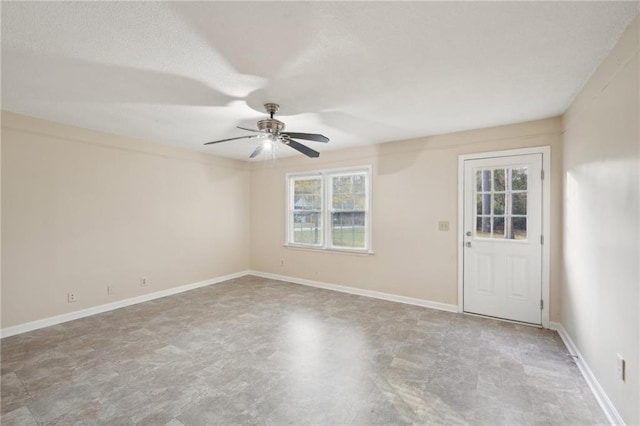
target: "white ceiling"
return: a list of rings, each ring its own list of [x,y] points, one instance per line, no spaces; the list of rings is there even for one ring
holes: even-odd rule
[[[203,147],[205,141],[245,135],[236,125],[253,127],[258,119],[264,118],[262,103],[275,102],[281,105],[280,117],[291,131],[322,133],[331,138],[330,144],[306,143],[317,150],[336,149],[545,118],[561,114],[637,12],[639,2],[357,2],[209,3],[187,2],[2,2],[2,109],[78,126],[246,160],[257,142],[244,140]]]

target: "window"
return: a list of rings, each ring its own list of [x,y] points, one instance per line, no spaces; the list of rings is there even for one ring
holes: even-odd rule
[[[287,245],[365,252],[370,250],[370,166],[351,169],[330,170],[301,174],[287,174],[288,192],[288,218]]]
[[[475,237],[480,238],[523,240],[527,240],[527,187],[528,167],[520,167],[476,170],[476,224]]]

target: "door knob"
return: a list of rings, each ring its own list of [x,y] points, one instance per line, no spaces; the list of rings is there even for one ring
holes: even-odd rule
[[[467,248],[471,248],[471,242],[466,242],[465,245]]]

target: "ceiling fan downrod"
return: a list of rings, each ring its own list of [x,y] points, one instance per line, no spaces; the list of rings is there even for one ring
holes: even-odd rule
[[[266,111],[270,114],[270,118],[258,121],[257,125],[259,130],[262,132],[278,135],[284,130],[285,124],[277,119],[273,118],[274,114],[278,111],[280,105],[273,103],[266,103],[264,106]]]
[[[275,103],[266,103],[264,105],[266,112],[270,114],[270,118],[273,119],[274,114],[279,110],[279,105]]]

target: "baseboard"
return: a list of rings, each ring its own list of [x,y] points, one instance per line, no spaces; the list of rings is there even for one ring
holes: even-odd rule
[[[395,302],[435,309],[450,312],[458,312],[458,306],[456,305],[438,302],[381,292],[334,284],[275,274],[251,270],[248,274],[260,277],[299,284],[302,285],[330,290],[357,295]]]
[[[114,302],[59,315],[9,327],[0,330],[0,339],[70,321],[140,303],[180,293],[202,287],[219,283],[247,275],[253,275],[261,277],[346,293],[430,308],[451,312],[457,312],[457,305],[436,302],[386,293],[327,283],[268,273],[256,271],[243,271],[239,272],[177,287],[159,291]]]
[[[577,366],[585,379],[594,396],[600,405],[611,425],[625,425],[624,421],[598,381],[573,341],[560,322],[550,322],[550,328],[557,331],[571,355],[575,357]]]
[[[249,274],[248,270],[226,275],[194,283],[155,292],[118,301],[51,317],[22,324],[5,328],[0,330],[0,338],[3,338],[35,330],[93,315],[148,301],[180,293],[206,286],[223,282],[232,279],[238,278]]]

